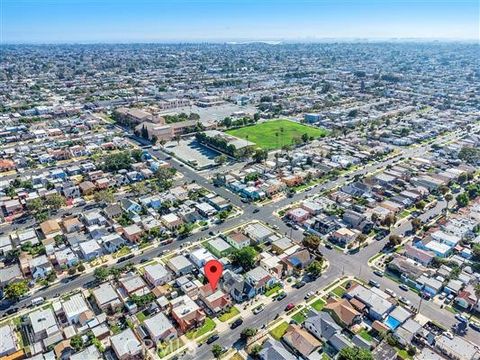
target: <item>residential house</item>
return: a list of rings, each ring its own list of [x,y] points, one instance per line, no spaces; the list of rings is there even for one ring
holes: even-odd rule
[[[269,338],[263,345],[261,350],[258,355],[260,360],[297,360],[297,357],[287,350],[284,345],[280,342]]]
[[[45,238],[52,238],[56,236],[57,235],[61,235],[62,233],[60,226],[56,220],[51,219],[43,222],[40,225],[41,230]]]
[[[393,309],[394,305],[386,299],[377,294],[373,291],[361,285],[358,285],[353,287],[347,292],[345,296],[349,299],[355,298],[364,304],[368,310],[368,314],[372,319],[376,320],[380,320],[385,318],[389,312]]]
[[[350,327],[361,322],[362,318],[361,313],[356,310],[350,303],[347,299],[343,299],[329,301],[325,306],[324,310],[331,314],[335,321],[345,327]]]
[[[249,271],[245,274],[245,281],[249,283],[254,289],[256,294],[260,294],[264,293],[266,289],[274,285],[277,280],[271,275],[263,268],[257,265],[257,267]]]
[[[29,261],[29,267],[31,274],[34,279],[43,278],[45,278],[49,273],[53,271],[53,269],[52,265],[46,255],[40,255],[40,256],[33,258]]]
[[[241,249],[245,247],[250,245],[250,238],[249,238],[241,232],[239,231],[235,231],[225,236],[225,241],[236,249]]]
[[[109,311],[113,312],[122,307],[123,305],[118,295],[113,286],[109,283],[103,283],[93,290],[92,293],[96,303],[102,311]]]
[[[9,325],[10,324],[6,324],[0,327],[0,338],[2,339],[0,347],[0,357],[2,358],[14,353],[17,351],[18,345],[17,337],[14,330],[13,326]]]
[[[143,268],[144,272],[144,276],[147,281],[153,286],[158,286],[163,285],[171,280],[171,275],[166,268],[162,265],[157,263],[157,264],[148,265]]]
[[[125,238],[132,242],[139,242],[144,232],[142,228],[140,228],[137,224],[133,224],[123,228],[123,234]]]
[[[206,246],[208,250],[218,258],[226,257],[234,251],[234,248],[227,243],[226,241],[219,237],[213,239],[208,242]]]
[[[112,348],[116,355],[119,360],[126,360],[139,359],[143,358],[143,349],[142,344],[137,337],[133,331],[129,327],[118,334],[111,336],[110,341]]]
[[[159,341],[169,341],[174,339],[178,337],[177,331],[170,321],[163,313],[160,312],[152,317],[145,320],[143,324],[153,342],[157,343]]]
[[[287,345],[297,353],[304,359],[310,359],[312,354],[318,351],[322,343],[316,338],[307,331],[303,329],[297,325],[290,325],[287,330],[282,339]]]
[[[87,260],[91,260],[98,257],[102,255],[102,249],[96,240],[92,239],[81,243],[78,245],[79,249],[82,254],[83,258]]]
[[[358,235],[358,232],[347,228],[341,228],[331,233],[330,238],[331,241],[337,243],[342,246],[346,246],[354,241]]]
[[[171,230],[171,231],[175,230],[179,228],[183,225],[183,223],[182,219],[175,214],[171,213],[168,214],[164,215],[160,217],[160,219],[167,229]]]
[[[436,340],[435,345],[436,349],[446,356],[450,359],[455,360],[475,360],[479,358],[480,354],[478,347],[464,339],[460,337],[456,336],[450,338],[445,335],[440,335]]]
[[[55,316],[51,307],[36,310],[28,314],[28,321],[31,326],[32,331],[31,333],[34,341],[39,341],[44,340],[50,337],[62,333],[57,323]]]
[[[62,302],[62,308],[66,318],[70,325],[72,325],[80,323],[80,316],[86,314],[84,313],[90,312],[93,318],[93,314],[88,306],[86,301],[81,293],[79,293],[69,297],[68,299]]]
[[[193,328],[200,326],[204,323],[206,316],[202,309],[188,296],[184,295],[174,299],[171,302],[171,314],[172,316],[178,324],[180,329],[184,333]]]
[[[199,298],[208,308],[208,309],[214,313],[219,313],[224,310],[230,307],[232,303],[230,296],[222,291],[218,287],[214,292],[210,284],[206,284],[199,289]]]
[[[347,347],[351,347],[351,343],[346,336],[342,334],[342,329],[327,312],[321,312],[307,318],[303,324],[304,328],[310,332],[314,336],[318,339],[322,341],[328,342],[335,350],[339,351]]]
[[[179,275],[183,275],[188,274],[192,272],[194,268],[194,266],[186,257],[182,255],[178,255],[170,259],[167,263],[167,267],[173,271],[177,276]]]

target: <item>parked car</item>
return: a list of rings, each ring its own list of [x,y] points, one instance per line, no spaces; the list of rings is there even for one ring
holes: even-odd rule
[[[396,293],[392,290],[388,288],[387,289],[386,287],[385,292],[388,294],[392,297],[395,298],[397,297]]]
[[[305,298],[305,300],[309,299],[310,297],[314,296],[314,292],[310,292],[312,291],[308,292],[307,292],[304,298]]]
[[[407,299],[404,297],[402,296],[398,298],[399,302],[403,303],[405,305],[410,306],[411,302]]]
[[[296,306],[292,303],[290,303],[285,307],[285,311],[287,311],[291,310]]]
[[[476,331],[480,332],[480,325],[476,323],[472,322],[469,325],[470,327]]]
[[[266,305],[262,304],[256,307],[252,310],[253,314],[256,315],[263,311],[265,308],[265,306]]]
[[[306,283],[303,281],[299,281],[301,282],[298,282],[292,286],[298,289],[303,288],[301,287],[305,286]]]
[[[468,321],[468,319],[462,315],[460,314],[456,314],[455,317],[458,321],[467,323]]]
[[[210,344],[219,339],[219,335],[217,334],[215,334],[211,336],[206,340],[207,345],[208,344]]]
[[[276,298],[276,300],[280,301],[284,299],[287,295],[285,292],[282,292],[278,294]]]
[[[404,284],[400,284],[399,287],[401,289],[405,291],[409,291],[409,287],[408,286]]]
[[[253,213],[258,213],[260,210],[257,208],[256,207],[253,211]]]
[[[230,324],[230,328],[233,329],[237,328],[239,326],[243,323],[243,320],[240,318],[236,320]]]
[[[378,276],[381,277],[385,276],[384,275],[384,273],[382,271],[378,270],[374,270],[373,273]]]
[[[373,286],[374,287],[380,288],[380,284],[376,281],[372,279],[369,280],[369,285]]]

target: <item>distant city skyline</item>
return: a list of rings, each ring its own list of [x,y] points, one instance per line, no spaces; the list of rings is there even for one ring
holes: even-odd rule
[[[68,43],[163,42],[232,41],[320,41],[325,39],[354,40],[360,39],[383,40],[393,39],[454,40],[479,40],[479,2],[468,0],[453,1],[441,0],[397,0],[393,1],[367,0],[350,1],[338,0],[164,0],[157,1],[147,0],[0,0],[1,23],[0,28],[0,43]]]

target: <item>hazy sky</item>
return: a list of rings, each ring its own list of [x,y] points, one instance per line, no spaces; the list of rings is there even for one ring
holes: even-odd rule
[[[479,39],[479,0],[320,0],[21,0],[0,0],[0,43],[45,42],[49,43],[68,42],[102,42],[251,40],[310,40],[326,38],[410,38]]]

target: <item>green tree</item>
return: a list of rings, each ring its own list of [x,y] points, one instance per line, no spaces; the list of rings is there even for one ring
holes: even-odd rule
[[[470,199],[469,198],[468,194],[464,192],[464,193],[459,194],[456,199],[458,207],[466,207],[468,204]]]
[[[318,260],[320,259],[315,259],[307,266],[306,271],[309,274],[314,277],[318,277],[321,274],[323,265],[323,261]]]
[[[79,351],[84,347],[84,342],[81,335],[75,335],[71,337],[70,342],[70,346],[78,352]]]
[[[57,210],[66,205],[66,201],[64,197],[58,194],[54,194],[50,196],[48,196],[45,200],[45,205],[50,209]]]
[[[225,163],[226,163],[227,159],[228,159],[226,155],[222,154],[218,156],[214,158],[214,160],[216,164],[221,165]]]
[[[259,354],[262,350],[263,349],[261,345],[260,344],[256,344],[252,346],[250,351],[250,355],[255,358],[258,357]]]
[[[420,210],[424,210],[424,209],[426,205],[425,201],[423,200],[421,200],[417,202],[415,206],[416,208]]]
[[[388,244],[392,247],[396,246],[400,244],[402,240],[400,236],[396,235],[390,235],[389,237]]]
[[[412,228],[415,232],[419,230],[421,228],[422,224],[421,220],[418,218],[413,218],[411,222]]]
[[[235,251],[234,251],[231,256],[231,260],[236,264],[241,266],[242,267],[247,271],[253,268],[255,264],[257,254],[254,248],[250,246],[247,246],[243,248]]]
[[[248,328],[243,329],[241,333],[241,338],[246,339],[255,336],[257,332],[257,329],[253,328]]]
[[[316,235],[309,234],[309,235],[304,236],[303,241],[302,239],[302,244],[307,248],[314,251],[318,250],[319,244],[320,246],[321,241],[320,237]]]
[[[222,347],[220,345],[216,344],[215,343],[212,347],[212,351],[211,349],[213,356],[217,359],[219,359],[222,355],[224,351]]]
[[[28,283],[25,279],[24,281],[12,282],[6,285],[4,289],[4,293],[5,297],[12,300],[16,300],[27,293],[29,289],[28,288]]]
[[[106,280],[110,274],[110,272],[108,268],[103,266],[101,267],[99,267],[94,270],[94,276],[97,280],[102,281]]]
[[[338,356],[338,360],[373,360],[373,357],[370,351],[366,349],[363,349],[355,346],[353,347],[347,347],[341,350]]]
[[[84,272],[86,270],[84,265],[81,263],[77,266],[77,271],[80,272]]]
[[[255,162],[259,163],[265,161],[268,157],[268,151],[264,149],[256,149],[252,157],[255,161]]]
[[[304,133],[301,137],[302,141],[305,143],[309,141],[309,135],[306,133]]]
[[[115,197],[112,191],[108,190],[101,190],[103,191],[99,191],[94,194],[94,199],[96,202],[103,203],[111,204],[111,203],[115,202]]]

